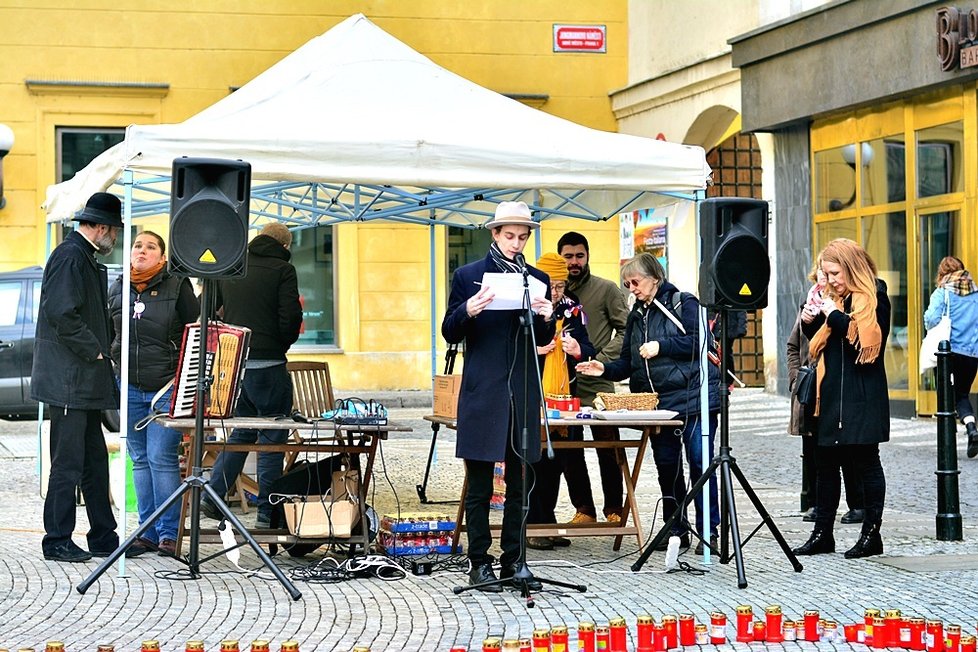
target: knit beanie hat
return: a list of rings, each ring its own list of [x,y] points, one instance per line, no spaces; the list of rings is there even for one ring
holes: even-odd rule
[[[544,253],[537,261],[535,266],[549,276],[551,281],[560,281],[567,280],[568,276],[568,270],[564,259],[558,253]]]

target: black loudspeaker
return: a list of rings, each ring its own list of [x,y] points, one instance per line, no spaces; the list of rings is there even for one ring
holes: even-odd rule
[[[172,170],[170,231],[168,270],[174,275],[204,278],[235,278],[246,276],[251,172],[251,164],[238,160],[182,157],[174,160]]]
[[[767,307],[767,290],[771,271],[767,248],[768,232],[768,202],[753,199],[720,197],[701,201],[699,208],[701,236],[700,300],[703,305],[711,307],[752,310]]]

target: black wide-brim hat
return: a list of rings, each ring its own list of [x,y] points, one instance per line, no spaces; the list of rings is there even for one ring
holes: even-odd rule
[[[73,221],[89,222],[95,224],[102,224],[120,228],[124,226],[121,213],[122,206],[119,198],[109,193],[100,192],[92,195],[88,200],[84,209],[75,214]]]

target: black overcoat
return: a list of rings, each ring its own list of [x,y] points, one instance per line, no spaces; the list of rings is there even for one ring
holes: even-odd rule
[[[223,321],[229,324],[251,328],[249,360],[287,360],[287,351],[299,338],[303,315],[295,267],[290,262],[291,252],[269,235],[260,234],[251,241],[248,248],[247,273],[245,277],[218,281],[215,307],[223,307]]]
[[[442,335],[451,345],[465,341],[464,365],[458,403],[456,456],[463,459],[486,461],[500,461],[504,459],[511,422],[515,432],[521,433],[525,422],[530,421],[528,462],[536,462],[540,456],[539,418],[540,412],[540,382],[534,358],[527,355],[526,346],[520,324],[520,311],[484,311],[472,319],[466,313],[466,301],[479,291],[484,272],[499,272],[488,254],[484,259],[460,267],[454,273],[448,305],[442,325]],[[555,334],[555,324],[535,314],[533,321],[533,338],[531,356],[536,356],[536,347],[548,343]],[[550,299],[549,276],[528,265],[528,272],[547,286],[547,298]]]
[[[889,440],[889,416],[888,387],[884,363],[890,320],[891,305],[886,293],[886,285],[877,279],[877,303],[876,318],[882,334],[881,351],[876,360],[868,364],[856,364],[857,350],[846,338],[850,321],[851,297],[846,298],[839,310],[833,311],[827,318],[831,332],[822,353],[825,365],[825,373],[820,386],[817,445],[826,446],[881,443]],[[802,330],[810,340],[827,319],[820,313],[811,324],[802,324]]]
[[[119,395],[111,366],[110,351],[113,332],[107,305],[107,268],[95,260],[93,247],[81,233],[74,231],[67,235],[64,241],[53,250],[44,269],[34,347],[31,389],[31,397],[52,407],[92,410],[119,408]]]
[[[613,380],[629,379],[629,389],[633,393],[654,391],[658,393],[658,409],[677,411],[681,418],[700,413],[699,328],[699,302],[695,296],[686,293],[681,295],[678,318],[683,325],[684,332],[654,304],[644,305],[636,300],[626,322],[624,341],[619,357],[606,363],[603,377]],[[719,387],[719,367],[709,362],[707,366],[709,412],[718,412],[720,408]],[[665,280],[657,290],[656,299],[668,310],[672,311],[678,287]],[[639,348],[648,341],[659,341],[659,354],[647,360],[640,355]]]

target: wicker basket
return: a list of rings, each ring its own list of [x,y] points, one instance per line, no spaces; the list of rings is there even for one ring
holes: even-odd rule
[[[658,404],[658,393],[625,393],[621,394],[613,393],[597,392],[597,398],[603,403],[606,410],[655,410]]]

